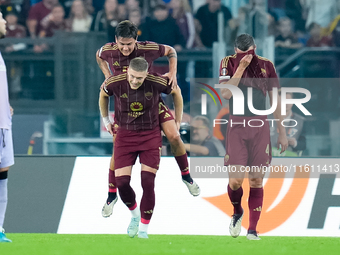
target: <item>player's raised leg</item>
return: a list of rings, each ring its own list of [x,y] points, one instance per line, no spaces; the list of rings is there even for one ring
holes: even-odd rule
[[[235,173],[231,172],[229,174],[228,195],[231,202],[234,208],[234,212],[232,216],[231,222],[229,228],[230,235],[235,238],[239,236],[241,231],[243,214],[243,209],[241,205],[241,201],[243,194],[242,184],[244,179],[245,174],[240,172],[240,170],[241,166],[238,165],[234,167],[236,167],[236,171]]]
[[[182,181],[185,183],[188,188],[190,193],[194,196],[198,196],[200,193],[200,189],[196,182],[191,178],[189,168],[188,159],[184,144],[181,138],[174,119],[167,107],[164,104],[160,103],[160,121],[162,129],[169,141],[171,148],[173,154],[180,169],[182,177]]]
[[[132,166],[130,166],[121,168],[115,170],[116,176],[116,182],[119,193],[121,198],[123,202],[129,209],[131,213],[131,221],[128,227],[127,232],[130,237],[135,237],[138,232],[139,223],[140,219],[140,212],[137,207],[137,204],[135,198],[135,193],[131,186],[130,187],[131,174]]]

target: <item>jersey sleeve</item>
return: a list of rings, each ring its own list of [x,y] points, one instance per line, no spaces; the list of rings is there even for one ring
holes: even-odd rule
[[[153,87],[154,87],[161,93],[170,94],[172,90],[170,85],[169,84],[169,78],[165,76],[162,76],[158,74],[154,73],[153,74],[149,73],[146,78],[146,81],[151,82]]]
[[[268,69],[268,76],[269,80],[268,87],[268,91],[272,91],[273,87],[280,88],[279,80],[274,66],[272,62],[269,62]]]
[[[145,42],[138,42],[137,45],[137,49],[141,52],[141,56],[144,56],[145,58],[149,63],[160,57],[163,57],[165,53],[165,45],[154,43],[156,42],[147,41],[143,41]]]
[[[124,74],[116,75],[112,76],[109,78],[108,79],[105,86],[103,88],[104,92],[108,95],[111,96],[115,95],[117,87],[118,87],[121,82],[126,80],[127,76],[127,75],[125,72]]]
[[[219,83],[225,82],[229,81],[233,74],[232,72],[232,68],[230,58],[230,56],[227,56],[221,60],[219,72]]]
[[[102,59],[108,62],[109,62],[108,60],[110,55],[111,55],[112,50],[113,50],[117,48],[116,46],[112,46],[111,43],[107,43],[109,44],[106,44],[99,49],[99,53],[98,56]]]

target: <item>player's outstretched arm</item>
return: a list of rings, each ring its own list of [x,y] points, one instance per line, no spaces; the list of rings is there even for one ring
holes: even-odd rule
[[[171,91],[171,94],[173,98],[175,111],[175,121],[178,129],[179,131],[180,124],[182,120],[183,114],[183,98],[181,92],[181,90],[178,85],[176,88]]]
[[[103,119],[104,124],[108,132],[112,135],[114,135],[112,130],[113,128],[112,124],[109,117],[109,109],[108,111],[109,105],[109,96],[102,90],[100,91],[99,100],[99,107],[101,115]]]
[[[105,79],[103,83],[101,85],[100,89],[102,89],[105,85],[108,78],[112,75],[110,70],[109,67],[108,63],[106,61],[99,57],[99,49],[96,53],[96,60],[99,67],[103,73],[105,77]]]
[[[253,56],[251,55],[246,55],[241,59],[238,67],[236,71],[229,81],[227,82],[222,82],[222,83],[230,85],[238,86],[241,79],[245,70],[249,65],[252,60]],[[221,93],[222,97],[228,100],[232,97],[232,94],[230,90],[226,88],[222,88],[221,91]]]
[[[277,125],[279,131],[279,135],[277,144],[277,148],[278,150],[281,144],[281,152],[279,153],[282,153],[287,149],[288,145],[288,139],[287,139],[285,127],[281,124],[284,119],[282,115],[281,114],[281,98],[278,94],[277,96],[278,98],[277,103],[277,105],[276,109],[273,114],[275,119],[278,119],[279,121]],[[270,104],[272,105],[273,103],[273,91],[269,91]]]
[[[178,86],[176,77],[177,73],[177,54],[176,50],[172,47],[167,45],[162,45],[165,47],[165,51],[164,56],[167,56],[169,63],[169,73],[168,73],[164,76],[167,76],[169,79],[169,83],[173,89]]]
[[[209,149],[207,147],[199,145],[186,143],[184,145],[186,149],[186,151],[197,154],[197,155],[201,155],[205,156],[209,155]]]

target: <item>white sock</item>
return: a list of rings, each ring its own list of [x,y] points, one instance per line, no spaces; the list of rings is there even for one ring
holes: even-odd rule
[[[134,208],[136,209],[130,211],[132,215],[133,218],[136,218],[140,216],[140,211],[138,207]]]
[[[146,232],[147,234],[149,224],[140,223],[139,226],[139,231],[142,232]]]
[[[7,196],[7,185],[8,179],[3,179],[1,180],[0,181],[0,230],[2,230],[3,225],[4,221],[7,204],[8,197]]]

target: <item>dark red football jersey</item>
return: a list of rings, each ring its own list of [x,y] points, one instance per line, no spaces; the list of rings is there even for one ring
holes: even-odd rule
[[[124,56],[120,51],[117,44],[113,42],[105,44],[104,46],[100,48],[99,53],[99,57],[108,62],[110,69],[114,75],[116,73],[126,72],[128,66],[131,60],[137,57],[141,57],[145,58],[149,65],[149,71],[151,67],[153,62],[153,61],[160,57],[163,57],[165,53],[165,49],[164,45],[159,44],[152,42],[146,41],[141,42],[137,42],[134,51],[128,56]]]
[[[245,55],[250,54],[254,56],[250,64],[244,72],[240,83],[245,86],[250,86],[263,92],[265,95],[267,91],[271,91],[273,87],[280,87],[278,79],[273,63],[269,60],[263,57],[259,56],[255,54],[254,50],[250,50],[245,53],[238,53],[231,56],[228,56],[222,59],[220,66],[219,79],[220,83],[227,81],[233,76],[236,70],[239,65],[240,61]],[[262,81],[265,80],[265,82]]]
[[[137,90],[131,89],[128,80],[127,73],[123,73],[123,74],[112,76],[108,79],[107,84],[103,89],[110,96],[115,96],[115,120],[119,126],[121,128],[129,130],[149,130],[154,128],[159,125],[159,98],[161,93],[169,94],[171,92],[171,88],[168,84],[169,78],[156,74],[148,74],[143,84]]]
[[[249,97],[247,88],[250,87],[254,88],[252,96],[253,100],[253,105],[255,109],[260,110],[266,110],[266,95],[267,91],[271,91],[275,87],[280,88],[279,82],[273,63],[269,60],[255,54],[254,50],[250,50],[245,53],[239,53],[223,58],[220,65],[219,79],[219,83],[226,82],[233,76],[237,69],[241,60],[245,55],[249,54],[253,55],[253,59],[249,65],[245,70],[238,86],[241,90],[245,98],[244,102],[245,104],[244,106],[245,112],[244,116],[253,116],[246,103],[248,102],[248,97]],[[233,96],[229,103],[231,113],[233,116]]]

